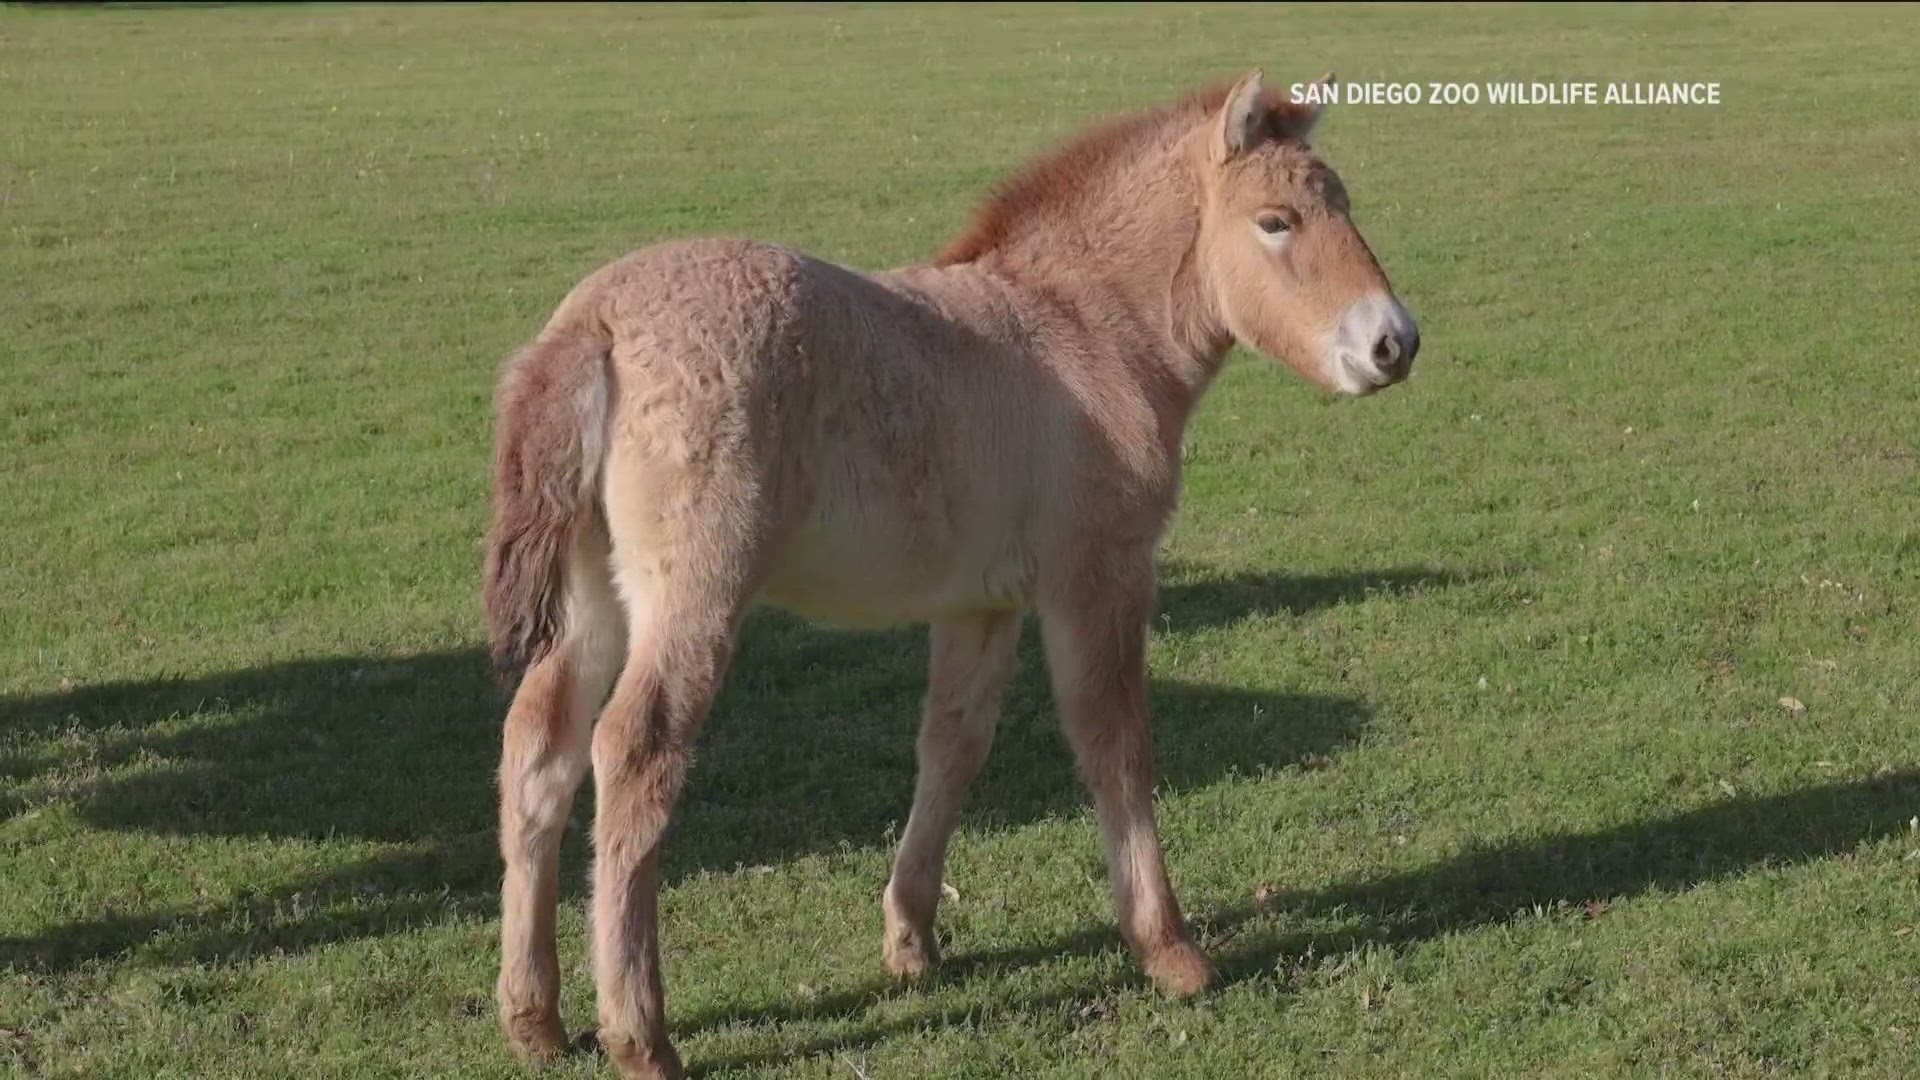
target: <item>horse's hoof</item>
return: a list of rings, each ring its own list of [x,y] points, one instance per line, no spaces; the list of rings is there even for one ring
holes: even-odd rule
[[[938,962],[938,949],[930,937],[889,940],[886,946],[884,964],[888,976],[897,982],[910,983],[922,981],[930,975]]]
[[[1171,998],[1181,999],[1195,996],[1206,990],[1216,980],[1212,964],[1197,947],[1190,943],[1182,943],[1164,949],[1145,960],[1144,965],[1147,975],[1160,993]]]
[[[532,1065],[548,1064],[565,1055],[569,1049],[569,1040],[557,1010],[530,1009],[503,1015],[503,1023],[512,1053],[523,1062]]]
[[[599,1048],[617,1068],[624,1080],[682,1080],[684,1071],[677,1053],[664,1036],[650,1041],[643,1041],[621,1033],[610,1033],[603,1029],[594,1035]]]

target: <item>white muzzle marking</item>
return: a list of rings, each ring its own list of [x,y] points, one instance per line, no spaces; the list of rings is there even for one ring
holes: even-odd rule
[[[1334,384],[1343,393],[1355,396],[1368,394],[1406,379],[1419,344],[1418,329],[1412,316],[1391,294],[1375,293],[1349,304],[1328,340],[1325,359]]]

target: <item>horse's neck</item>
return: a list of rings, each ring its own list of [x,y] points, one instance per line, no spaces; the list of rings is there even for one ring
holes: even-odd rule
[[[1060,315],[1085,339],[1084,345],[1121,369],[1109,377],[1125,377],[1154,398],[1163,421],[1182,426],[1220,366],[1231,340],[1212,308],[1191,259],[1199,227],[1197,198],[1178,147],[1091,187],[1082,202],[1030,220],[1002,246],[983,255],[975,265],[1004,279],[1029,310]]]
[[[1025,359],[1037,379],[1059,382],[1071,398],[1103,402],[1102,410],[1119,401],[1132,402],[1121,410],[1153,428],[1136,435],[1158,445],[1168,461],[1177,463],[1183,430],[1225,352],[1225,343],[1198,357],[1175,340],[1166,327],[1166,299],[1146,297],[1080,274],[1068,282],[1009,273],[989,260],[943,267],[911,267],[875,275],[885,285],[935,309],[962,331],[957,340],[980,336]]]
[[[1050,260],[983,266],[981,273],[998,275],[1025,314],[1028,325],[1052,330],[1034,342],[1034,348],[1064,347],[1098,366],[1103,381],[1124,381],[1152,403],[1162,427],[1182,428],[1221,365],[1231,339],[1194,310],[1200,293],[1179,253],[1162,251],[1112,259],[1104,271],[1083,265],[1057,266]]]

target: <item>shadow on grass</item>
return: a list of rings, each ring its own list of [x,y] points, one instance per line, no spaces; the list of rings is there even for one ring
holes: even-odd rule
[[[1567,832],[1485,849],[1377,880],[1275,897],[1264,909],[1250,905],[1198,915],[1193,921],[1229,984],[1275,974],[1288,958],[1337,954],[1365,945],[1394,947],[1542,913],[1576,918],[1587,901],[1613,901],[1659,891],[1680,891],[1767,867],[1787,866],[1845,854],[1864,844],[1901,834],[1908,828],[1905,816],[1920,799],[1920,771],[1910,770],[1866,780],[1828,784],[1777,795],[1728,799],[1668,818],[1588,832]],[[799,1006],[737,1010],[686,1017],[673,1025],[681,1035],[730,1025],[843,1022],[853,1030],[758,1054],[699,1059],[695,1073],[770,1065],[813,1054],[861,1051],[892,1037],[951,1026],[971,1028],[983,1023],[982,1006],[973,1000],[901,1014],[895,1007],[884,1022],[865,1022],[862,1015],[895,992],[879,980]],[[1104,924],[1038,947],[955,955],[940,969],[939,982],[952,984],[993,972],[1122,949],[1117,933]],[[1137,972],[1118,980],[1092,979],[993,1006],[993,1011],[1017,1015],[1057,1015],[1062,1008],[1096,1001],[1122,986],[1145,986]],[[1346,928],[1334,933],[1284,933],[1268,912],[1301,918],[1338,917]]]
[[[0,758],[0,775],[21,793],[0,810],[12,815],[55,798],[96,829],[157,834],[376,842],[390,849],[330,874],[243,894],[224,906],[81,917],[38,935],[0,938],[0,965],[49,971],[134,951],[155,962],[234,960],[260,952],[296,950],[497,911],[493,779],[502,711],[479,649],[394,659],[358,658],[299,662],[202,679],[112,684],[42,698],[0,702],[0,727],[40,749]],[[912,792],[914,731],[924,682],[924,632],[831,632],[769,610],[749,619],[666,850],[668,877],[777,862],[850,844],[872,846],[903,820]],[[1158,679],[1152,689],[1162,778],[1177,788],[1203,787],[1234,771],[1286,766],[1310,755],[1331,755],[1358,736],[1366,715],[1359,702],[1335,697],[1255,693]],[[1052,718],[1036,634],[1028,632],[992,760],[970,799],[967,828],[1009,828],[1081,806],[1085,799]],[[1296,614],[1373,595],[1445,587],[1459,578],[1405,567],[1370,575],[1293,578],[1252,575],[1169,586],[1160,605],[1174,627],[1217,625],[1265,614]],[[575,894],[585,877],[584,814],[567,838],[564,881]]]
[[[0,773],[20,794],[0,810],[14,816],[55,800],[95,828],[169,835],[325,839],[383,844],[384,852],[312,879],[273,885],[216,906],[79,918],[39,934],[0,938],[0,967],[43,972],[135,953],[141,962],[229,962],[496,913],[492,775],[502,706],[476,649],[391,660],[360,658],[295,663],[204,679],[106,685],[43,698],[0,702],[0,725],[23,750],[0,759]],[[1920,771],[1767,796],[1729,799],[1672,817],[1491,847],[1397,875],[1274,898],[1268,906],[1194,912],[1196,925],[1229,981],[1271,976],[1291,957],[1341,952],[1368,943],[1392,947],[1592,900],[1680,890],[1761,868],[1825,859],[1899,832],[1920,794]],[[670,876],[778,861],[852,844],[872,848],[906,813],[913,777],[912,750],[925,649],[921,632],[835,633],[768,611],[750,619],[667,852]],[[1339,750],[1360,735],[1367,713],[1352,699],[1259,693],[1161,680],[1153,688],[1162,777],[1184,788]],[[994,757],[970,804],[968,828],[1008,828],[1082,805],[1084,798],[1054,727],[1035,639],[1029,632]],[[859,1051],[898,1034],[981,1021],[979,1002],[873,1009],[894,993],[878,978],[809,1002],[675,1017],[680,1035],[740,1024],[814,1023],[837,1029],[796,1046],[698,1061],[702,1069],[747,1068],[812,1053]],[[1346,577],[1210,579],[1168,586],[1162,606],[1174,628],[1204,627],[1451,585],[1463,579],[1413,568]],[[1071,956],[1120,952],[1116,931],[1106,923],[1027,949],[953,953],[938,978],[949,985]],[[1121,976],[1099,976],[996,1004],[997,1011],[1038,1016],[1141,984],[1129,963]],[[1270,912],[1339,922],[1338,932],[1289,933]],[[570,833],[566,879],[576,892],[584,877],[583,829]]]

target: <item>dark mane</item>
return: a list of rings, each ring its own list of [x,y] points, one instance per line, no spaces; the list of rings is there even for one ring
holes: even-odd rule
[[[1221,109],[1232,85],[1223,83],[1202,90],[1179,101],[1107,121],[1073,137],[1001,183],[976,212],[969,226],[947,245],[933,261],[933,266],[947,266],[974,261],[1004,244],[1018,231],[1017,226],[1032,216],[1057,212],[1077,201],[1091,181],[1105,174],[1114,164],[1140,153],[1148,139],[1176,122],[1190,126]],[[1292,104],[1270,91],[1262,98],[1271,132],[1280,137],[1295,137],[1310,124],[1312,109]]]

